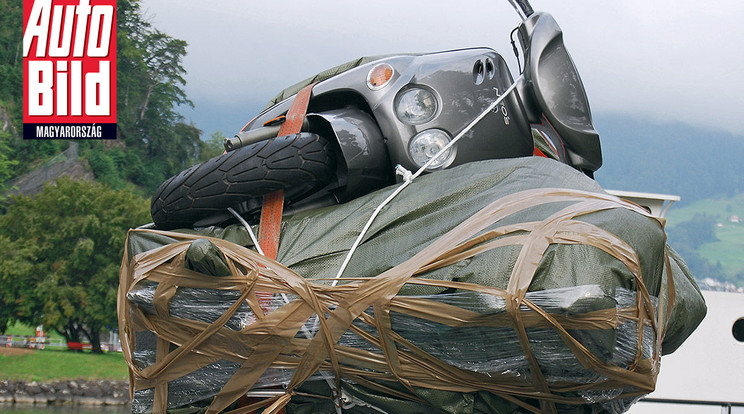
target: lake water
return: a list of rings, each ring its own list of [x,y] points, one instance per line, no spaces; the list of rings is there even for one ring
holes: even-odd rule
[[[92,407],[70,406],[64,406],[50,405],[46,406],[28,405],[6,405],[0,404],[0,413],[25,414],[130,414],[130,405],[120,406],[98,406]]]

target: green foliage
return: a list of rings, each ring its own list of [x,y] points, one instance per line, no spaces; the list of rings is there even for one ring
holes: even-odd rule
[[[668,214],[667,230],[670,242],[685,259],[693,273],[699,280],[708,277],[721,281],[727,281],[739,286],[744,286],[744,257],[741,253],[744,249],[744,223],[728,220],[734,216],[744,217],[744,193],[728,198],[720,198],[700,200],[685,206],[674,206]]]
[[[202,152],[204,144],[200,139],[201,131],[193,125],[185,124],[178,110],[181,105],[193,106],[185,92],[185,70],[183,62],[187,46],[186,42],[172,37],[156,29],[142,16],[139,0],[119,0],[117,4],[117,141],[114,145],[98,141],[80,141],[81,155],[88,160],[96,179],[114,188],[123,188],[130,182],[149,192],[169,177],[205,158]],[[15,0],[0,0],[0,111],[9,112],[16,130],[21,131],[22,87],[22,14],[22,2]],[[64,150],[68,145],[66,141],[50,140],[27,141],[16,137],[0,139],[0,165],[0,184],[8,178],[4,172],[11,171],[13,177],[25,173],[40,163]],[[6,161],[13,162],[11,169],[6,168]]]
[[[669,230],[669,237],[681,245],[688,246],[694,250],[698,249],[703,244],[717,241],[715,234],[715,228],[716,222],[715,218],[704,214],[695,214],[691,220],[680,223]]]
[[[164,180],[204,158],[201,152],[204,145],[200,139],[201,131],[193,125],[186,124],[177,110],[180,105],[194,106],[184,92],[186,72],[182,62],[186,52],[187,42],[176,39],[154,28],[142,18],[138,2],[133,0],[118,1],[117,40],[118,99],[117,103],[118,137],[126,146],[126,156],[112,154],[121,178],[130,180],[151,191]],[[99,178],[99,172],[95,169],[99,167],[103,177],[112,171],[102,159],[95,166],[91,165]],[[132,163],[122,164],[117,161],[125,159]],[[104,178],[112,183],[113,178]]]
[[[715,227],[716,221],[713,217],[699,213],[694,215],[691,219],[680,223],[672,227],[667,228],[668,237],[670,242],[679,253],[685,260],[693,275],[699,279],[707,278],[708,277],[719,280],[725,280],[726,277],[721,268],[720,263],[715,266],[699,254],[698,249],[703,244],[716,241],[715,232]]]
[[[99,330],[116,324],[115,306],[118,268],[120,263],[126,231],[129,227],[150,221],[148,201],[133,193],[153,191],[164,180],[199,161],[223,152],[213,143],[200,141],[201,131],[195,126],[184,122],[177,109],[183,105],[192,105],[185,92],[185,69],[183,65],[187,44],[156,29],[142,16],[139,0],[118,0],[117,7],[117,141],[79,141],[79,155],[86,158],[98,184],[61,179],[34,197],[16,196],[4,203],[5,214],[0,216],[0,310],[0,329],[16,321],[34,325],[40,323],[56,330],[70,340],[79,340],[81,335],[87,336],[95,348]],[[21,131],[22,95],[22,2],[15,0],[0,0],[0,115],[11,118],[17,131]],[[67,148],[68,142],[56,140],[22,140],[11,131],[0,134],[0,195],[8,179],[26,172]]]
[[[98,181],[116,189],[122,188],[125,184],[117,168],[117,164],[112,154],[101,150],[100,151],[98,146],[95,150],[90,151],[88,158],[89,165],[93,171],[95,176]]]
[[[127,230],[134,224],[149,221],[149,202],[125,190],[113,190],[103,184],[59,178],[53,185],[47,185],[42,192],[32,197],[20,196],[13,197],[7,213],[0,217],[0,248],[4,252],[0,259],[0,323],[15,320],[34,325],[41,323],[58,331],[69,340],[76,340],[82,332],[96,346],[101,329],[116,324],[116,303],[117,277]]]
[[[744,257],[741,253],[744,248],[744,223],[736,226],[727,222],[728,215],[744,216],[744,146],[744,137],[718,131],[705,130],[681,124],[659,124],[622,117],[596,116],[597,128],[601,136],[604,164],[595,176],[603,188],[679,195],[683,199],[669,211],[667,228],[670,242],[685,259],[694,275],[699,279],[708,277],[744,286]]]
[[[715,233],[717,240],[704,244],[697,249],[700,254],[712,263],[720,263],[722,269],[730,278],[735,278],[737,274],[744,273],[744,238],[744,223],[732,223],[727,220],[723,220],[715,227]],[[744,284],[739,285],[744,287]]]
[[[730,197],[744,190],[744,137],[718,131],[695,128],[680,123],[670,124],[659,124],[627,118],[607,116],[596,116],[597,129],[600,133],[604,163],[595,175],[603,188],[680,195],[683,205],[699,200],[724,196]]]
[[[224,144],[225,136],[223,132],[218,130],[210,135],[209,139],[203,142],[203,146],[201,154],[203,160],[210,159],[223,154],[224,150]]]
[[[22,112],[20,105],[23,96],[22,41],[22,25],[18,22],[22,22],[22,2],[15,0],[0,0],[0,93],[0,102],[9,105],[13,102],[19,103],[12,106],[11,115],[16,124],[16,128],[20,126]]]
[[[10,133],[0,131],[0,203],[3,199],[3,193],[8,190],[6,181],[13,176],[15,167],[17,166],[18,162],[9,158],[8,154],[10,153]]]
[[[0,112],[6,112],[10,117],[14,131],[22,131],[23,75],[22,40],[23,2],[15,0],[0,0]],[[1,137],[0,142],[0,153],[4,154],[6,159],[13,162],[12,176],[16,176],[29,170],[36,160],[50,158],[66,148],[68,143],[59,141],[27,141],[13,137]],[[0,175],[0,184],[6,179]],[[2,169],[2,159],[0,159],[0,169]]]
[[[30,243],[15,243],[7,236],[0,234],[0,275],[0,331],[4,331],[9,323],[20,320],[34,323],[42,317],[27,295],[35,288],[34,281],[27,277],[34,269],[33,263],[36,259],[38,248]]]
[[[23,79],[22,36],[23,6],[22,2],[15,0],[0,0],[0,113],[4,112],[8,114],[14,130],[21,131],[22,125]],[[12,177],[27,171],[35,160],[47,158],[56,154],[67,147],[67,142],[51,141],[40,142],[32,141],[25,141],[8,136],[0,137],[0,186],[8,177],[2,176],[3,159],[13,162]]]
[[[24,324],[17,322],[13,324],[9,324],[5,330],[0,330],[0,333],[11,336],[36,336],[36,327],[34,326]],[[54,331],[45,331],[45,336],[50,339],[63,339],[60,335]]]
[[[14,356],[6,356],[0,355],[0,379],[33,381],[47,381],[83,378],[96,378],[116,380],[126,379],[128,375],[127,365],[121,353],[112,352],[98,355],[45,350]]]

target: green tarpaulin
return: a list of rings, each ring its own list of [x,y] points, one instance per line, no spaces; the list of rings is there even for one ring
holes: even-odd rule
[[[519,159],[481,161],[420,177],[387,206],[373,223],[343,274],[344,278],[372,278],[409,261],[440,238],[459,231],[458,226],[491,210],[496,218],[469,237],[476,252],[417,276],[442,283],[404,284],[397,295],[425,297],[437,302],[488,315],[503,313],[506,305],[483,293],[450,287],[448,281],[512,291],[515,284],[526,283],[527,297],[551,313],[568,317],[634,306],[646,290],[655,309],[650,316],[666,315],[662,349],[664,354],[674,351],[705,316],[705,303],[682,259],[666,243],[663,222],[642,213],[640,209],[612,202],[596,182],[569,167],[549,159],[532,157]],[[298,214],[284,219],[277,261],[307,279],[323,279],[315,283],[328,285],[374,209],[394,190],[390,187],[341,205]],[[342,380],[348,413],[396,412],[499,413],[527,412],[502,394],[486,391],[459,392],[417,386],[410,388],[386,381],[378,382],[390,391],[383,392],[375,386]],[[434,324],[420,329],[426,336],[412,341],[434,356],[462,368],[497,375],[498,370],[526,371],[517,375],[531,376],[528,360],[511,365],[499,360],[502,349],[522,353],[522,347],[511,327],[481,328],[455,328]],[[531,328],[526,331],[546,380],[552,388],[562,381],[595,381],[553,330]],[[631,334],[621,331],[622,324],[617,329],[572,330],[573,335],[604,363],[627,364],[621,354],[629,350],[635,358],[636,324],[629,327]],[[549,403],[560,412],[614,412],[622,409],[636,397],[614,398],[633,389],[621,386],[615,391],[554,391],[555,395],[586,399],[586,404]],[[219,250],[202,238],[190,246],[186,267],[216,277],[229,273]],[[179,237],[156,232],[140,231],[129,233],[128,246],[129,259],[179,241]],[[226,240],[241,246],[253,246],[246,231],[239,226],[179,231],[183,233]],[[287,404],[287,413],[333,412],[332,401],[299,394]],[[522,253],[531,243],[540,244],[541,231],[551,236],[530,272],[518,274],[532,256]],[[328,383],[317,378],[298,389],[304,393],[329,395]],[[415,337],[415,322],[402,315],[393,320],[393,329]],[[204,291],[206,309],[210,301],[235,300],[229,294]],[[652,331],[638,347],[650,359],[655,347]],[[188,293],[180,289],[171,303],[171,314],[176,314]],[[140,291],[127,297],[144,310],[149,298]],[[145,390],[135,402],[146,411],[153,392]],[[542,406],[534,399],[518,397],[526,405]],[[462,344],[466,347],[447,351],[448,344]],[[485,368],[479,362],[490,358],[496,362]],[[629,261],[637,264],[635,274],[628,266]],[[140,350],[154,343],[143,340]],[[451,355],[465,354],[463,361]],[[673,295],[673,307],[666,308]],[[413,389],[417,400],[410,401]],[[231,375],[235,367],[223,371]],[[353,283],[343,279],[339,284]]]

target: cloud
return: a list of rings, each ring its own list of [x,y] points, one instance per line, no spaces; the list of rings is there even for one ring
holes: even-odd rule
[[[520,21],[506,1],[454,3],[442,0],[416,1],[379,0],[373,3],[350,0],[309,2],[291,0],[277,3],[228,0],[212,2],[165,0],[143,0],[142,5],[158,28],[190,43],[185,63],[188,73],[188,92],[195,102],[263,102],[288,85],[327,68],[357,57],[384,53],[433,51],[464,47],[490,46],[501,52],[515,72],[516,66],[508,41],[509,31]],[[534,9],[551,12],[563,29],[566,43],[582,75],[594,112],[620,113],[666,121],[677,121],[744,134],[744,129],[738,121],[744,98],[744,83],[739,74],[744,58],[741,53],[744,28],[737,19],[744,14],[744,3],[730,1],[716,2],[713,8],[696,1],[586,0],[542,1],[532,0]]]

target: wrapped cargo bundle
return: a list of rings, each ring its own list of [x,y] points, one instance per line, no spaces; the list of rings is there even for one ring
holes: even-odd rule
[[[122,266],[119,299],[120,331],[130,371],[134,412],[162,412],[177,408],[213,412],[232,409],[247,391],[268,390],[271,396],[251,403],[240,412],[265,407],[268,413],[284,407],[288,413],[336,412],[480,412],[620,412],[654,387],[661,354],[673,351],[692,332],[705,314],[705,304],[682,260],[666,244],[662,221],[651,217],[641,208],[608,195],[593,181],[563,164],[539,158],[476,162],[418,178],[374,222],[339,280],[333,278],[370,213],[393,190],[385,189],[345,204],[284,218],[277,262],[254,253],[246,230],[236,226],[174,232],[131,230]]]

